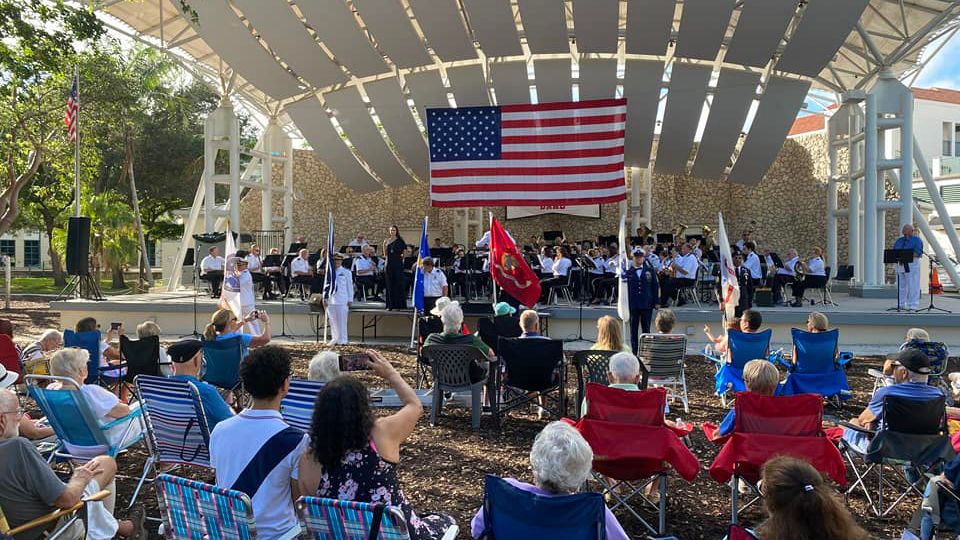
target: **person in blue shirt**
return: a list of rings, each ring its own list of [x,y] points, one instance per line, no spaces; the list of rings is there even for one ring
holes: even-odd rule
[[[944,397],[943,391],[936,387],[928,385],[928,378],[931,371],[929,356],[915,349],[905,349],[900,351],[894,363],[894,383],[880,388],[874,394],[866,407],[858,417],[850,420],[850,424],[872,430],[877,428],[882,422],[884,397],[890,395],[904,397],[919,400],[926,400]],[[852,448],[864,454],[871,439],[868,434],[851,429],[844,429],[843,438]]]
[[[243,343],[245,357],[247,349],[259,347],[268,344],[272,337],[269,317],[265,311],[254,311],[250,316],[258,319],[262,324],[263,331],[260,335],[242,333],[244,321],[239,320],[230,309],[218,309],[211,317],[211,322],[206,326],[203,336],[203,340],[222,340],[237,336],[241,336]]]
[[[631,351],[636,354],[639,344],[638,326],[642,333],[649,333],[653,310],[660,308],[660,287],[656,270],[646,259],[646,253],[641,249],[634,249],[633,254],[633,266],[624,272],[621,277],[622,282],[626,285],[628,292]]]
[[[907,224],[902,227],[903,236],[897,239],[894,244],[893,249],[909,249],[913,251],[913,261],[906,264],[897,264],[896,269],[898,280],[899,293],[898,297],[899,307],[914,310],[918,309],[921,292],[920,287],[920,271],[919,262],[923,252],[923,241],[915,235],[913,225]]]
[[[170,346],[167,351],[170,359],[173,363],[175,374],[172,378],[190,382],[197,388],[210,432],[221,421],[234,416],[233,411],[227,404],[214,386],[199,380],[199,374],[203,363],[202,342],[197,340],[181,340]]]
[[[743,375],[745,385],[748,392],[768,396],[773,396],[779,382],[779,372],[772,362],[762,359],[748,361],[744,366]],[[733,432],[735,425],[735,409],[731,409],[721,423],[716,432],[717,437],[726,436]]]

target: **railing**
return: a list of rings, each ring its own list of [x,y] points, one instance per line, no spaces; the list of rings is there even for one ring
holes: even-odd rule
[[[253,238],[253,242],[257,244],[261,249],[261,255],[265,256],[270,253],[270,249],[277,248],[281,254],[285,252],[286,246],[284,245],[285,239],[284,230],[254,230],[249,232]]]

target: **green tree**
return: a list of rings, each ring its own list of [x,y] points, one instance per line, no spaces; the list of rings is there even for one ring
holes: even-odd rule
[[[114,191],[109,191],[104,193],[92,194],[83,201],[84,212],[91,217],[91,228],[94,233],[91,244],[91,257],[95,262],[94,266],[97,280],[100,280],[99,269],[104,268],[110,269],[113,289],[121,289],[126,287],[124,276],[129,261],[138,250],[137,231],[132,208],[122,195]]]

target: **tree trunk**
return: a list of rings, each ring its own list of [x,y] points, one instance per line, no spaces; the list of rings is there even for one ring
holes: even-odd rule
[[[119,266],[111,269],[112,275],[112,288],[115,290],[125,289],[126,287],[123,270]]]
[[[46,228],[46,234],[48,241],[48,254],[50,258],[55,287],[61,288],[67,286],[66,278],[62,262],[59,255],[55,250],[53,246],[53,235],[54,229],[52,225],[48,225]]]

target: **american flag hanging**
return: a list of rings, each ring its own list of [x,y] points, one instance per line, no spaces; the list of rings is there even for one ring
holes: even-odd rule
[[[626,199],[624,176],[624,139],[626,116],[626,99],[608,99],[576,102],[453,108],[427,110],[427,127],[430,150],[431,203],[436,207],[580,205],[617,202]]]
[[[66,106],[66,111],[64,120],[68,130],[69,140],[72,142],[76,140],[76,129],[79,109],[78,90],[78,82],[75,76]]]

